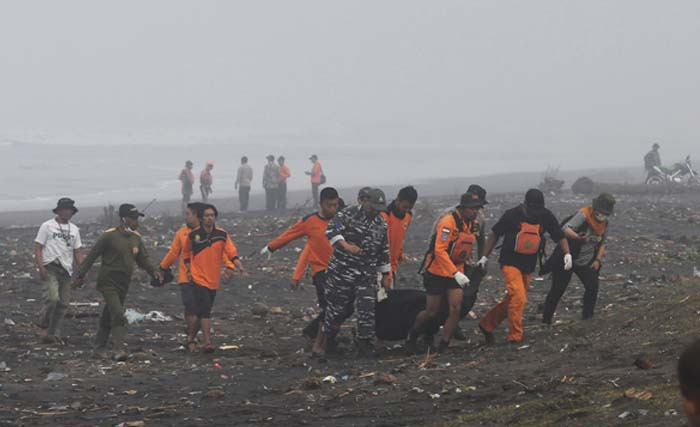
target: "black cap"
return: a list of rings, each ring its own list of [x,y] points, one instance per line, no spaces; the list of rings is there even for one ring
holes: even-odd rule
[[[57,214],[59,210],[64,209],[72,209],[74,214],[78,212],[78,210],[75,206],[75,202],[71,199],[66,197],[58,200],[56,208],[53,209],[53,213]]]
[[[278,157],[278,161],[284,161],[285,159],[285,157],[281,155],[281,156]]]
[[[145,216],[143,213],[139,212],[135,206],[129,203],[120,205],[119,210],[119,217],[122,218],[128,217],[131,218],[136,218]]]
[[[486,201],[486,197],[487,193],[485,189],[479,185],[473,184],[468,187],[467,192],[474,193],[476,193],[479,197],[483,205],[485,205],[489,203]]]
[[[379,210],[386,210],[387,205],[386,202],[386,198],[384,193],[381,189],[373,188],[369,190],[367,195],[368,201],[374,209]]]
[[[657,143],[654,143],[652,147],[654,149],[659,149],[660,147],[661,146]]]
[[[526,192],[525,198],[525,202],[528,207],[543,208],[545,205],[544,194],[538,189],[531,189]]]
[[[483,203],[481,199],[477,193],[470,192],[466,192],[461,196],[460,201],[458,208],[479,208],[483,207]]]
[[[309,160],[317,160],[318,158],[319,157],[315,154],[312,154],[309,158]]]
[[[270,154],[266,157],[266,159],[271,161],[275,159],[274,155]]]
[[[187,165],[185,166],[192,166],[193,164],[194,163],[190,160],[187,160],[185,164]]]

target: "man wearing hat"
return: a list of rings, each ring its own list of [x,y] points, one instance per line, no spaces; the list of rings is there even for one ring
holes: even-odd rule
[[[277,209],[282,210],[286,210],[287,200],[287,181],[291,176],[290,168],[286,165],[284,156],[279,156],[277,160],[278,162],[278,167],[279,171],[278,180]]]
[[[495,343],[493,332],[497,326],[507,318],[509,325],[509,332],[506,340],[510,343],[519,343],[523,338],[522,319],[532,275],[535,269],[543,244],[544,232],[547,232],[552,240],[560,245],[563,253],[562,267],[566,272],[572,268],[572,258],[568,243],[558,221],[552,212],[545,208],[544,194],[539,189],[529,189],[526,194],[524,203],[506,211],[493,228],[487,239],[483,256],[476,264],[485,269],[489,256],[500,238],[504,239],[499,258],[507,293],[506,297],[486,314],[479,323],[479,328],[484,335],[487,346]]]
[[[477,237],[474,232],[475,222],[479,210],[483,207],[483,203],[478,194],[467,192],[461,196],[459,205],[453,210],[439,220],[433,232],[428,250],[421,269],[424,273],[424,286],[426,290],[426,308],[418,314],[412,329],[409,333],[406,345],[408,353],[415,353],[417,338],[427,323],[437,317],[443,299],[448,300],[449,307],[448,316],[444,326],[442,338],[436,351],[442,352],[447,349],[458,322],[463,295],[463,288],[469,284],[469,279],[465,273],[465,269]]]
[[[270,154],[266,157],[267,163],[263,172],[263,180],[262,184],[266,194],[266,210],[271,211],[275,209],[277,205],[279,184],[279,168],[275,161],[275,156]]]
[[[552,272],[552,284],[546,299],[543,314],[543,323],[550,325],[558,303],[565,291],[574,273],[584,285],[583,308],[582,319],[587,320],[593,317],[598,292],[599,274],[605,252],[605,244],[608,226],[608,217],[612,214],[616,201],[614,197],[607,193],[603,193],[594,199],[592,204],[582,208],[564,224],[563,229],[569,243],[573,260],[573,268],[566,272],[562,267],[561,259],[563,255],[561,249],[557,248],[544,266],[543,273]]]
[[[310,171],[305,172],[306,175],[310,176],[310,178],[312,189],[312,195],[314,203],[314,206],[317,206],[319,202],[319,189],[320,185],[325,184],[325,177],[323,174],[323,170],[321,165],[316,154],[312,154],[309,159],[313,165]]]
[[[113,359],[119,361],[124,361],[128,358],[124,346],[127,322],[124,313],[124,304],[133,272],[136,266],[140,267],[152,277],[162,282],[163,274],[154,267],[149,257],[141,236],[138,232],[139,218],[144,216],[133,204],[122,204],[119,208],[120,225],[115,228],[108,229],[99,237],[85,259],[79,266],[73,283],[73,287],[81,287],[84,282],[84,278],[97,258],[101,258],[101,264],[97,279],[97,290],[103,295],[105,303],[99,322],[99,328],[96,336],[95,345],[97,350],[104,349],[111,334],[114,354]]]
[[[43,223],[40,227],[36,237],[34,247],[35,257],[41,281],[44,286],[44,306],[40,314],[39,327],[39,335],[43,343],[62,343],[60,336],[60,327],[70,301],[71,288],[70,284],[74,261],[79,264],[84,260],[80,250],[82,246],[79,228],[69,221],[78,211],[73,200],[69,198],[61,198],[53,212],[56,217]]]
[[[386,208],[386,199],[384,193],[379,189],[374,188],[368,191],[363,204],[341,210],[329,223],[326,230],[326,235],[334,249],[328,264],[326,280],[325,295],[327,305],[323,329],[326,339],[326,353],[338,352],[336,338],[342,324],[353,312],[353,306],[356,307],[357,321],[358,352],[360,356],[374,356],[378,355],[375,343],[375,306],[377,294],[377,274],[382,273],[381,285],[388,289],[391,284],[391,266],[386,222],[378,213]]]

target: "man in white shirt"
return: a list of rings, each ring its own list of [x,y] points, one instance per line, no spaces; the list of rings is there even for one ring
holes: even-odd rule
[[[78,227],[70,222],[74,214],[78,212],[74,201],[68,198],[61,198],[53,211],[56,216],[41,225],[35,239],[35,257],[41,281],[45,288],[45,305],[40,314],[39,327],[39,335],[43,343],[63,343],[60,337],[60,326],[69,304],[71,288],[71,278],[74,262],[80,264],[83,259],[80,249],[82,245]]]

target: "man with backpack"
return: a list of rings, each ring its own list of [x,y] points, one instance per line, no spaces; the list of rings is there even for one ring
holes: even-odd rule
[[[558,221],[552,212],[545,208],[544,194],[539,189],[529,189],[526,194],[524,203],[514,208],[507,210],[494,226],[488,237],[482,258],[477,262],[477,266],[485,267],[488,261],[488,257],[501,237],[504,239],[499,259],[507,292],[506,297],[486,314],[479,323],[479,328],[484,335],[487,345],[491,345],[495,342],[493,332],[502,321],[508,318],[509,328],[507,339],[508,343],[520,343],[523,337],[522,319],[532,274],[543,246],[543,232],[547,232],[552,240],[560,245],[563,252],[563,269],[568,272],[572,267],[572,259],[568,243]]]
[[[449,308],[449,314],[444,326],[443,335],[436,351],[442,352],[447,349],[458,322],[463,296],[463,288],[469,284],[469,279],[465,274],[465,267],[477,238],[473,226],[479,210],[484,205],[478,194],[467,192],[461,196],[459,205],[452,211],[439,220],[431,238],[430,247],[423,264],[424,276],[424,286],[426,290],[426,308],[417,315],[413,328],[409,333],[406,345],[407,352],[411,354],[415,353],[417,338],[426,324],[438,315],[443,298],[448,300]]]
[[[605,253],[605,246],[608,224],[608,217],[614,212],[615,198],[607,193],[603,193],[594,199],[592,205],[585,206],[574,215],[564,221],[563,229],[568,241],[573,259],[573,268],[566,272],[562,267],[562,261],[563,254],[560,248],[556,249],[543,268],[543,273],[552,273],[552,285],[545,301],[543,317],[543,323],[550,325],[558,303],[565,291],[574,273],[578,276],[585,288],[583,299],[583,313],[582,318],[586,320],[593,317],[598,291],[598,279],[603,257]]]

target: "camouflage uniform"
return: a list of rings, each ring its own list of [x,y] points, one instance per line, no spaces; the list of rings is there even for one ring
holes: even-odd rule
[[[334,251],[328,264],[325,292],[327,304],[324,328],[328,338],[334,339],[344,321],[352,315],[354,304],[357,310],[358,325],[357,334],[358,339],[372,339],[375,335],[375,306],[377,290],[377,273],[387,273],[391,271],[386,221],[379,215],[371,219],[360,206],[354,206],[345,209],[337,214],[329,223],[325,234],[333,245],[342,240],[360,247],[363,251],[357,256],[339,248]]]

